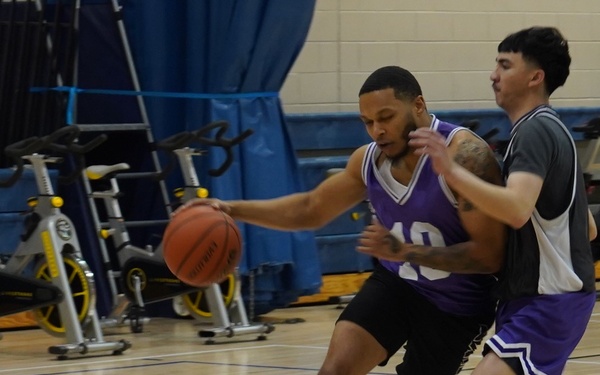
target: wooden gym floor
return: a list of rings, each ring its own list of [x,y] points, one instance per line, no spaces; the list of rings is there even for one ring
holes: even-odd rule
[[[196,334],[202,327],[193,320],[154,318],[145,325],[143,333],[131,334],[128,327],[104,328],[105,340],[129,340],[133,346],[121,355],[74,355],[72,359],[60,360],[47,353],[48,346],[62,343],[61,339],[50,336],[40,329],[33,329],[3,332],[3,338],[0,342],[0,374],[90,375],[221,374],[271,374],[300,375],[316,373],[325,355],[334,323],[341,310],[335,305],[319,305],[287,308],[273,311],[262,318],[275,324],[275,331],[267,335],[267,340],[255,341],[256,335],[242,335],[232,338],[217,338],[215,344],[208,344]],[[564,375],[600,374],[600,304],[597,304],[583,340],[570,358]],[[374,369],[371,374],[395,374],[393,366],[401,360],[401,351],[390,362],[388,366]],[[461,374],[469,374],[481,357],[479,350],[472,357]]]

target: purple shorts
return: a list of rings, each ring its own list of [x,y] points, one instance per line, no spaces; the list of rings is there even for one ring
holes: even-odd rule
[[[496,334],[485,343],[484,355],[491,350],[508,363],[517,374],[554,375],[560,375],[563,371],[569,356],[573,351],[584,334],[596,300],[596,292],[580,292],[555,295],[544,295],[532,297],[527,297],[500,303],[496,315]]]

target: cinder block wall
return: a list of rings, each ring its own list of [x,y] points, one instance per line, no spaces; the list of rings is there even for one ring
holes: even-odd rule
[[[430,109],[475,109],[496,108],[491,89],[489,75],[495,64],[496,46],[507,34],[529,26],[542,25],[558,27],[569,40],[573,60],[571,74],[566,85],[554,94],[552,104],[557,107],[600,107],[600,0],[506,0],[501,2],[488,0],[430,0],[426,1],[390,0],[317,0],[315,13],[306,44],[283,86],[281,97],[286,113],[357,112],[357,93],[363,81],[372,70],[385,65],[400,65],[412,71],[420,81]]]

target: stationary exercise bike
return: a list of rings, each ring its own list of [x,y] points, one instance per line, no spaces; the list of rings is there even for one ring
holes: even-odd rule
[[[111,238],[121,267],[119,271],[109,270],[109,278],[112,278],[113,295],[117,301],[119,296],[116,279],[120,280],[122,290],[128,302],[128,309],[118,309],[119,304],[115,304],[116,313],[111,314],[112,319],[121,322],[129,320],[132,332],[141,332],[143,328],[143,314],[145,304],[181,297],[182,308],[201,323],[212,322],[215,328],[200,331],[198,335],[211,339],[217,336],[231,337],[237,334],[260,333],[259,339],[264,338],[264,333],[270,333],[274,328],[270,325],[251,325],[248,321],[241,296],[239,278],[236,274],[230,274],[224,282],[200,289],[187,285],[176,278],[166,267],[162,254],[162,246],[141,248],[131,244],[127,227],[133,223],[124,221],[118,199],[121,194],[117,179],[127,178],[129,166],[125,162],[113,165],[99,165],[91,166],[86,169],[86,176],[90,183],[90,198],[103,201],[107,219],[97,230],[103,239]],[[208,125],[194,132],[180,132],[156,144],[157,149],[165,152],[168,157],[168,163],[164,170],[148,177],[163,181],[178,163],[184,180],[184,187],[175,189],[176,206],[195,198],[208,197],[208,191],[200,185],[192,157],[204,154],[206,151],[190,147],[194,143],[209,146],[221,147],[226,153],[226,159],[220,167],[209,171],[209,176],[219,176],[227,170],[233,161],[232,147],[240,143],[252,133],[250,129],[231,140],[223,137],[228,127],[228,122],[220,121]],[[109,181],[110,187],[104,190],[91,189],[91,182]],[[206,134],[218,128],[214,139],[208,138]],[[125,311],[123,318],[119,318],[120,311]],[[110,254],[103,254],[107,261]]]
[[[0,274],[0,316],[33,309],[34,316],[41,328],[53,336],[65,336],[67,344],[50,346],[48,352],[57,355],[59,359],[66,359],[70,353],[85,354],[102,351],[110,351],[114,354],[120,354],[131,346],[126,340],[110,342],[104,340],[95,308],[95,294],[93,274],[83,259],[79,242],[72,221],[60,211],[64,200],[55,194],[47,165],[63,162],[63,157],[50,156],[57,153],[74,157],[75,163],[74,171],[68,176],[59,176],[59,182],[73,182],[82,169],[82,156],[105,141],[105,136],[99,136],[82,146],[75,142],[79,134],[79,128],[75,126],[64,127],[45,137],[31,137],[5,147],[5,154],[15,162],[14,173],[4,181],[0,181],[0,187],[10,187],[20,179],[25,170],[33,170],[39,195],[28,200],[30,210],[27,214],[18,247],[1,267]]]

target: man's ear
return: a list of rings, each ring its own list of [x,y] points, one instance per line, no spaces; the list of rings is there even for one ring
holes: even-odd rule
[[[421,115],[422,114],[427,110],[425,100],[423,96],[422,95],[418,95],[414,100],[415,111],[417,115]]]
[[[531,75],[530,86],[532,86],[543,85],[545,77],[545,72],[541,69],[535,69],[532,76]]]

